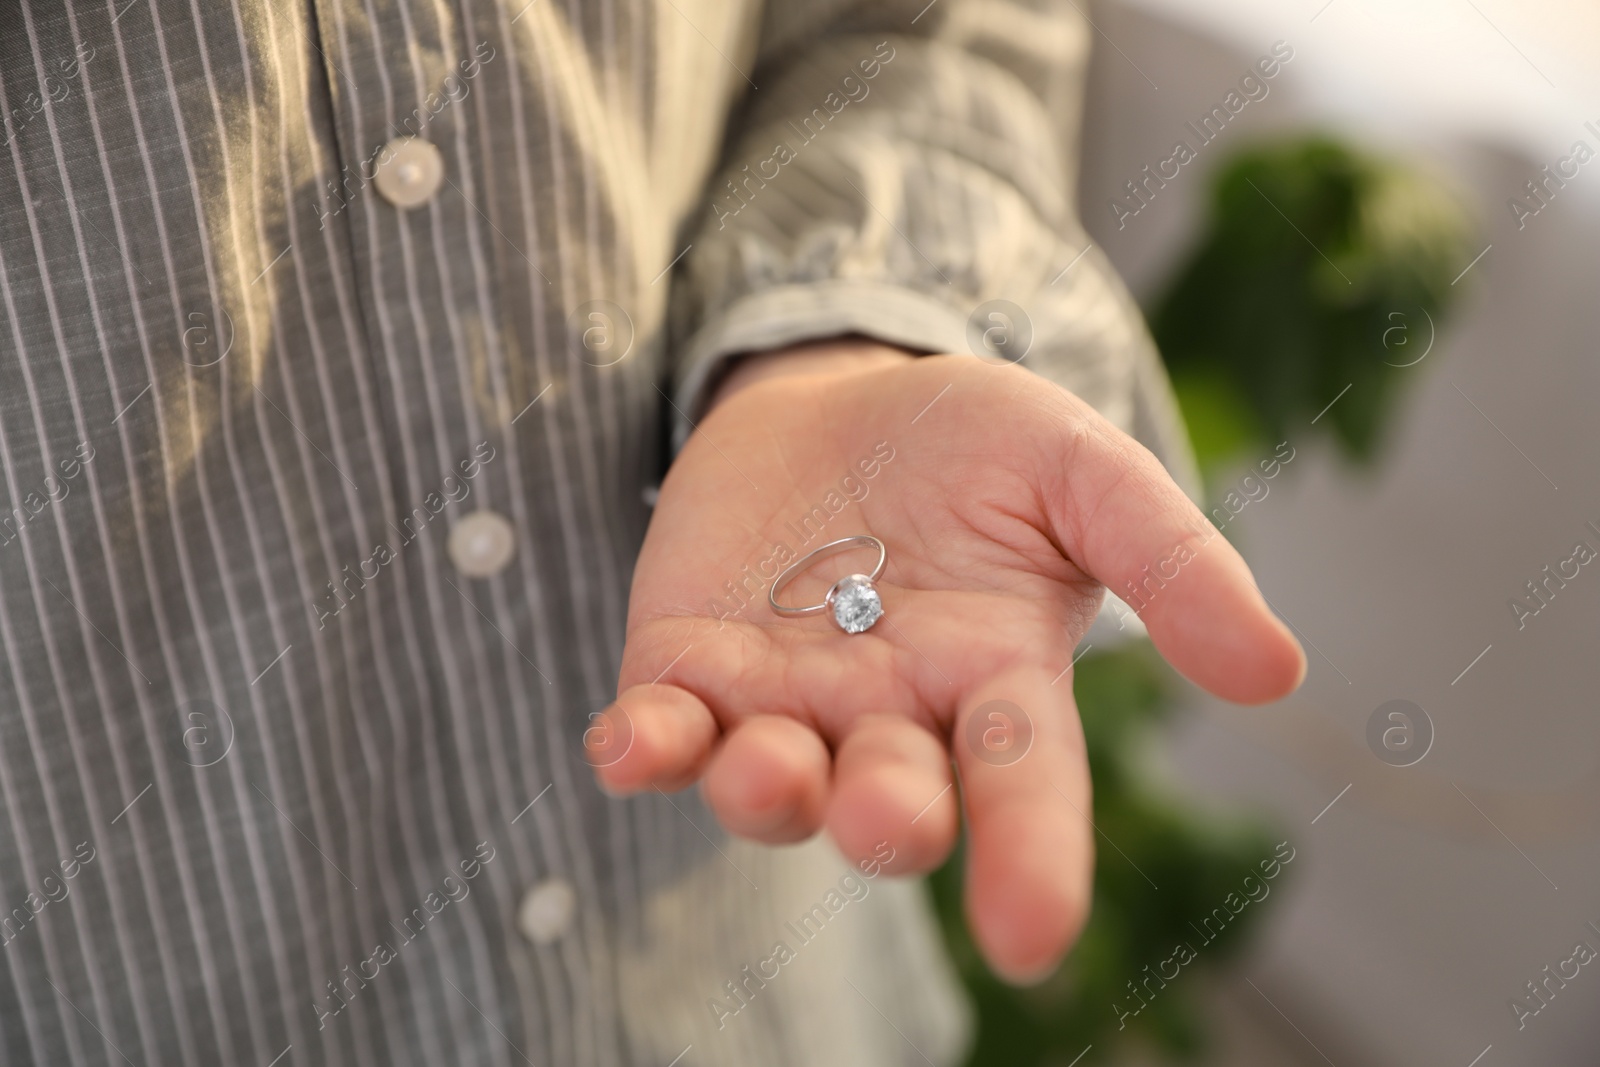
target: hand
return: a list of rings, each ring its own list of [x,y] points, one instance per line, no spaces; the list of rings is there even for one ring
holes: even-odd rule
[[[838,342],[751,362],[725,387],[665,479],[633,580],[618,702],[607,708],[590,753],[603,786],[615,793],[681,789],[699,780],[710,808],[729,832],[769,843],[801,841],[825,825],[847,859],[865,860],[881,841],[895,849],[888,873],[915,874],[935,868],[954,846],[962,801],[969,829],[967,913],[978,944],[998,972],[1020,982],[1045,976],[1079,932],[1090,905],[1093,836],[1088,769],[1069,679],[1061,677],[1109,587],[1149,582],[1142,617],[1158,650],[1184,675],[1218,696],[1248,704],[1278,699],[1297,687],[1306,666],[1301,649],[1260,595],[1243,560],[1173,483],[1152,455],[1076,398],[1030,372],[962,356],[917,357],[867,342]],[[864,635],[843,635],[827,618],[781,619],[765,603],[770,580],[785,563],[829,540],[870,532],[889,547],[880,589],[886,615]],[[1033,740],[1021,759],[998,759],[980,742],[989,712],[968,728],[976,711],[997,699],[1015,705]],[[784,603],[817,603],[834,579],[872,566],[870,549],[819,562],[785,591]],[[1156,562],[1179,570],[1157,587]],[[796,529],[809,514],[814,535],[804,543]]]

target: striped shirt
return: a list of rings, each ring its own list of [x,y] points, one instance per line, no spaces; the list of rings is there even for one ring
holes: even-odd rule
[[[689,431],[717,368],[739,352],[856,331],[917,350],[968,351],[997,322],[1010,351],[1173,456],[1171,404],[1137,312],[1074,216],[1072,173],[1088,28],[1072,0],[787,0],[0,0],[0,1038],[0,1063],[180,1065],[873,1065],[951,1061],[966,1024],[918,887],[870,880],[769,980],[772,945],[849,874],[823,844],[768,850],[727,840],[693,794],[611,800],[583,760],[583,732],[615,691],[631,566],[649,517],[647,493]]]

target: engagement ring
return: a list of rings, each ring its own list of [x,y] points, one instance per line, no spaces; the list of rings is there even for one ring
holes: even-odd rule
[[[778,575],[769,591],[769,604],[775,613],[784,617],[806,617],[826,612],[844,633],[858,634],[870,629],[883,614],[882,601],[874,583],[884,570],[886,559],[886,547],[878,538],[868,535],[859,535],[841,539],[818,547],[788,566]],[[823,603],[797,607],[778,604],[778,594],[812,563],[820,559],[854,549],[870,547],[878,549],[878,559],[870,574],[850,574],[838,580],[828,591]]]

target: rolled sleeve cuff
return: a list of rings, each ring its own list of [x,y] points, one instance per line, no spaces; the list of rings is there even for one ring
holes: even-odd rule
[[[957,353],[967,351],[967,315],[927,293],[883,282],[836,279],[772,287],[743,297],[712,315],[689,339],[683,351],[674,388],[675,408],[672,444],[674,454],[682,448],[703,413],[709,387],[719,379],[719,371],[734,356],[855,333],[885,343],[924,353]]]

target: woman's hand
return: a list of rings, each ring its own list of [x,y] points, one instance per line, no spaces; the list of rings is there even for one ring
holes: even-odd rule
[[[996,970],[1021,982],[1047,974],[1079,932],[1090,906],[1093,835],[1088,771],[1067,668],[1108,587],[1145,589],[1141,616],[1158,648],[1181,673],[1218,696],[1247,704],[1275,700],[1298,686],[1306,662],[1298,644],[1262,599],[1245,564],[1146,450],[1064,390],[1028,371],[961,356],[911,357],[886,346],[845,340],[747,361],[726,384],[664,482],[633,580],[619,700],[606,711],[589,753],[603,784],[613,792],[680,789],[700,780],[708,803],[729,832],[770,843],[801,841],[825,825],[847,858],[857,862],[886,840],[896,850],[888,873],[911,874],[936,868],[954,845],[962,802],[969,828],[968,912],[977,941]],[[860,636],[840,633],[827,618],[782,619],[766,605],[767,588],[781,567],[822,543],[869,532],[887,544],[882,620]],[[818,562],[784,592],[786,604],[817,603],[836,577],[872,567],[873,552],[863,550]]]

